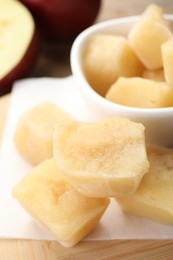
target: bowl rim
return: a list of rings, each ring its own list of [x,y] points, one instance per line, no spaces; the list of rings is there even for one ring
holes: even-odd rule
[[[80,65],[80,52],[81,54],[83,44],[87,41],[88,37],[89,36],[97,32],[97,30],[102,30],[114,25],[130,22],[134,22],[138,20],[141,16],[137,15],[135,16],[129,16],[112,19],[100,22],[93,25],[89,27],[83,31],[77,36],[72,45],[70,55],[70,61],[72,73],[75,78],[76,78],[80,92],[84,92],[86,96],[90,98],[90,99],[101,107],[108,109],[112,111],[119,111],[122,113],[126,113],[130,114],[134,116],[142,116],[143,118],[158,117],[156,118],[172,115],[173,111],[173,107],[155,108],[139,108],[127,106],[112,102],[106,99],[100,95],[95,91],[93,89],[89,84],[85,78],[84,74]],[[164,14],[164,18],[169,21],[173,22],[173,14]],[[80,85],[83,86],[81,91]]]

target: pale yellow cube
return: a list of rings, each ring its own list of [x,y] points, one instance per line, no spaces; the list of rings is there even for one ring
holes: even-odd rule
[[[136,123],[124,118],[112,118],[93,122],[77,122],[66,124],[57,125],[55,130],[53,143],[54,149],[54,156],[57,166],[63,171],[64,175],[69,182],[76,187],[78,191],[87,196],[94,197],[113,197],[120,194],[130,194],[135,192],[143,176],[148,170],[149,165],[147,160],[145,142],[144,127],[141,123]]]
[[[72,117],[51,102],[43,102],[26,111],[20,118],[17,124],[14,135],[14,143],[18,152],[19,152],[21,156],[31,164],[35,165],[48,158],[51,158],[53,155],[53,132],[55,124],[59,122],[69,121],[73,120]]]
[[[144,176],[138,189],[135,194],[131,196],[119,198],[117,200],[123,210],[131,214],[134,214],[143,217],[147,218],[167,224],[173,224],[173,209],[172,205],[173,201],[173,150],[160,147],[149,146],[147,149],[148,157],[150,163],[150,167],[148,173]]]
[[[138,57],[147,69],[152,70],[154,70],[159,69],[163,67],[163,64],[161,50],[161,45],[173,36],[170,28],[166,22],[164,22],[164,18],[162,16],[162,20],[159,12],[160,11],[156,12],[149,11],[142,15],[136,23],[131,29],[128,35],[128,38],[131,45]]]
[[[171,21],[165,19],[164,16],[163,10],[162,7],[153,3],[152,3],[150,4],[149,4],[143,12],[141,16],[141,17],[149,19],[153,21],[161,23],[169,27],[171,30],[172,32],[172,22],[169,22]]]
[[[153,3],[152,3],[150,4],[149,4],[143,12],[141,16],[144,17],[145,17],[151,20],[163,23],[165,23],[163,24],[168,23],[164,20],[166,19],[163,19],[163,9],[161,8],[162,7]]]
[[[145,69],[142,74],[142,77],[148,79],[150,79],[156,81],[161,82],[165,81],[165,77],[163,69],[154,70],[154,71],[149,70]]]
[[[36,167],[14,187],[13,194],[21,204],[31,215],[39,223],[51,233],[54,235],[58,242],[64,246],[69,247],[74,245],[77,243],[95,228],[109,204],[109,199],[91,198],[84,196],[79,193],[68,183],[63,179],[61,171],[57,168],[53,159],[48,159]]]
[[[120,77],[111,87],[105,96],[108,100],[118,104],[131,107],[144,108],[160,108],[173,106],[173,91],[171,87],[169,86],[164,82],[158,82],[151,80],[137,77],[129,78]]]
[[[167,84],[171,86],[172,88],[173,86],[173,38],[172,38],[166,42],[161,46],[163,62],[163,65],[165,77]]]
[[[143,68],[143,66],[132,49],[129,43],[125,37],[121,36],[100,33],[92,36],[87,42],[83,57],[83,69],[86,77],[89,83],[100,95],[104,96],[106,92],[112,83],[114,83],[116,79],[120,76],[129,76],[127,77],[136,76],[141,76]]]

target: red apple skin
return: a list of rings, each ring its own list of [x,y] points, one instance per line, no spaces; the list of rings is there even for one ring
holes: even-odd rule
[[[48,39],[55,40],[68,40],[66,41],[72,40],[82,31],[93,24],[99,12],[101,5],[101,0],[20,0],[29,9],[40,26],[40,28],[44,34]]]
[[[0,79],[0,96],[4,95],[10,92],[12,88],[13,83],[17,80],[23,78],[28,75],[34,66],[39,56],[40,50],[40,38],[38,30],[35,27],[35,30],[33,36],[29,45],[24,55],[21,59],[19,63],[7,74],[6,74],[4,78]]]

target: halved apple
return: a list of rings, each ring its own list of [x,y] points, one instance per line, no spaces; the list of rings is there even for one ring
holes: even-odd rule
[[[26,5],[33,15],[39,26],[41,31],[47,40],[67,40],[71,41],[82,31],[88,27],[93,24],[100,10],[101,4],[101,0],[58,0],[19,0]]]
[[[39,50],[39,35],[35,25],[34,20],[30,12],[24,5],[17,1],[11,0],[0,0],[0,56],[1,67],[0,72],[0,95],[5,94],[11,90],[12,85],[14,81],[27,75],[33,67],[38,56]]]

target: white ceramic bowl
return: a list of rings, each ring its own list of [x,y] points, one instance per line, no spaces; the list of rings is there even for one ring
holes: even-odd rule
[[[71,52],[71,67],[73,75],[78,80],[79,90],[84,98],[88,107],[92,110],[93,116],[97,119],[116,116],[122,116],[141,123],[146,127],[145,134],[146,132],[146,141],[149,143],[153,143],[159,145],[169,146],[173,145],[173,107],[165,108],[152,109],[134,108],[116,104],[107,100],[95,92],[89,84],[86,79],[84,73],[82,69],[82,62],[83,52],[90,36],[96,33],[101,32],[107,32],[114,33],[122,35],[127,35],[127,33],[132,26],[139,18],[139,16],[131,16],[133,17],[128,17],[110,20],[96,24],[90,27],[81,33],[75,40],[72,47]],[[165,18],[173,23],[173,15],[166,14]]]

